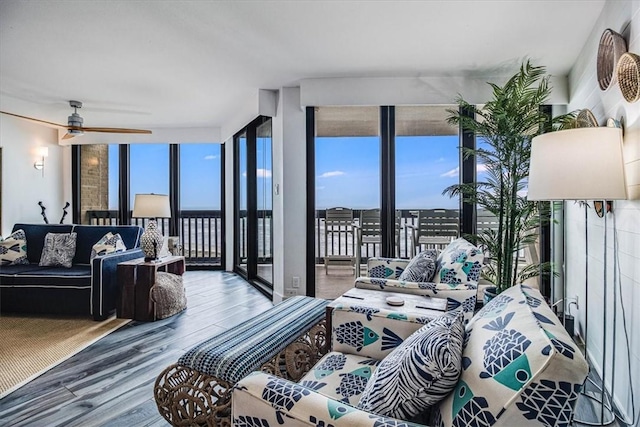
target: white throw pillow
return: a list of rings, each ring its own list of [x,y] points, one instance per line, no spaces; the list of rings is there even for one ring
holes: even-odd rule
[[[89,259],[93,260],[97,256],[101,256],[106,255],[112,253],[126,251],[127,249],[119,233],[114,234],[109,232],[93,245],[91,254]]]
[[[5,239],[0,238],[0,265],[10,265],[29,264],[27,257],[27,246],[25,233],[22,229],[18,229]]]

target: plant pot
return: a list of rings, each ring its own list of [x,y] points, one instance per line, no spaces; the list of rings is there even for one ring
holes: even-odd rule
[[[497,288],[498,287],[492,286],[484,288],[483,300],[483,304],[486,305],[487,304],[494,298],[498,295]]]

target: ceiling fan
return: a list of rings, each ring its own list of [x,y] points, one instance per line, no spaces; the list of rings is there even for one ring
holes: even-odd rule
[[[83,127],[83,118],[78,114],[77,110],[83,106],[82,102],[72,100],[68,102],[74,111],[68,118],[68,124],[64,125],[7,112],[1,110],[0,113],[28,120],[54,126],[60,128],[67,129],[68,132],[64,135],[62,139],[68,139],[82,135],[86,132],[120,133],[131,134],[149,134],[153,133],[149,130],[122,128],[92,127]]]

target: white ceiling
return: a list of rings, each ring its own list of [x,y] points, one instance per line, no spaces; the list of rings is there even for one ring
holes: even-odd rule
[[[223,127],[258,90],[294,86],[304,78],[379,76],[401,77],[495,75],[529,58],[555,76],[567,75],[605,4],[605,0],[337,1],[50,1],[0,1],[0,110],[65,124],[71,110],[66,102],[72,98],[85,102],[81,113],[87,126],[155,128]]]

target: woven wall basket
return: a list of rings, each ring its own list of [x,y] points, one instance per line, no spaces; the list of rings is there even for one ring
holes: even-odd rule
[[[610,29],[606,29],[603,33],[600,40],[597,56],[597,79],[601,90],[607,90],[611,85],[615,84],[616,78],[616,67],[620,57],[627,51],[626,43],[622,35]]]
[[[617,65],[616,72],[619,86],[626,101],[632,103],[638,101],[640,98],[640,56],[632,53],[624,53],[621,57]]]

